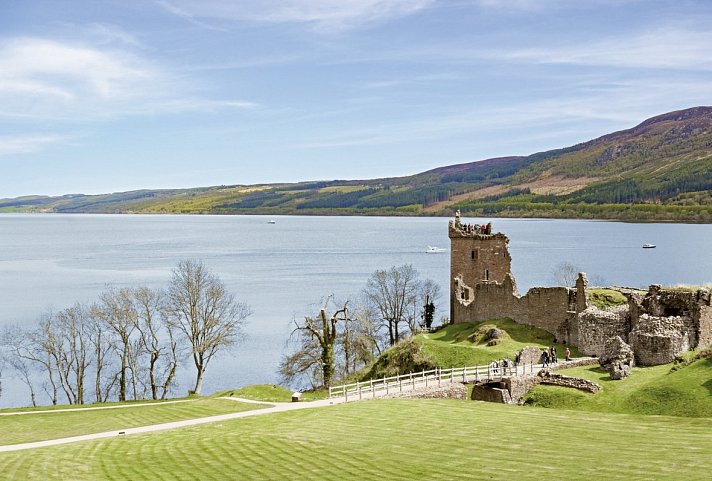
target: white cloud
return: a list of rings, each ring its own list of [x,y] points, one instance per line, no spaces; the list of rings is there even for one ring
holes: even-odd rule
[[[660,28],[642,33],[617,36],[584,44],[550,47],[538,47],[527,49],[518,49],[491,52],[491,57],[513,61],[540,63],[619,67],[624,68],[645,68],[703,70],[712,70],[712,30],[695,30],[675,28]]]
[[[30,135],[10,137],[0,137],[0,156],[22,154],[37,152],[49,145],[59,143],[68,139],[62,136],[49,134],[36,134]]]
[[[255,103],[232,99],[213,100],[194,96],[189,81],[159,66],[150,60],[133,54],[127,50],[105,49],[79,44],[36,38],[21,38],[8,41],[0,46],[0,117],[37,118],[80,121],[120,117],[132,114],[215,110],[219,108],[256,108]]]
[[[189,0],[162,1],[156,2],[169,12],[192,21],[199,19],[230,20],[276,23],[296,23],[309,24],[321,30],[338,30],[361,27],[369,24],[412,14],[434,4],[436,0],[240,0],[229,2],[218,0],[204,0],[200,2]]]
[[[96,48],[36,38],[21,38],[8,41],[0,48],[0,111],[5,115],[33,115],[50,117],[94,113],[108,114],[121,103],[158,92],[162,74],[148,63],[121,51],[103,51]]]

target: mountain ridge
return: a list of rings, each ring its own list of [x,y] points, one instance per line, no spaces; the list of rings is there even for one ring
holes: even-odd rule
[[[694,222],[712,222],[712,106],[700,106],[656,115],[634,126],[567,147],[521,156],[507,156],[439,167],[408,176],[363,180],[331,180],[273,184],[229,185],[183,189],[138,190],[96,195],[70,194],[62,196],[26,196],[13,199],[0,199],[0,212],[145,213],[392,215],[451,215],[455,209],[474,215],[526,217],[574,217],[634,220],[672,220]]]

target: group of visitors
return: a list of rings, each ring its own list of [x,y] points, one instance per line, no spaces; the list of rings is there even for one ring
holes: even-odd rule
[[[456,226],[460,227],[465,233],[472,234],[491,235],[492,231],[492,226],[491,222],[486,224],[460,224],[461,216],[460,211],[456,210],[455,216]]]
[[[542,360],[543,367],[547,367],[549,365],[558,363],[556,347],[553,344],[550,348],[543,351]]]
[[[511,361],[513,360],[506,358],[505,359],[492,361],[489,365],[490,373],[494,375],[500,374],[500,368],[501,370],[501,374],[506,374],[508,369],[512,368],[517,365]]]
[[[553,344],[549,349],[544,349],[542,356],[542,361],[543,367],[547,367],[550,364],[558,364],[557,352],[556,348]],[[569,347],[566,347],[565,354],[565,359],[568,363],[571,359],[571,353]]]
[[[469,234],[491,235],[492,231],[492,226],[491,221],[490,223],[478,225],[468,224],[463,224],[462,227],[465,232]]]

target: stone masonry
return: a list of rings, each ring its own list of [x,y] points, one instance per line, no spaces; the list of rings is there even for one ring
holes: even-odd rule
[[[580,273],[575,288],[561,287],[534,287],[523,296],[519,295],[511,269],[511,257],[508,251],[509,238],[502,233],[492,233],[490,223],[484,228],[461,223],[459,212],[453,221],[449,222],[448,231],[451,242],[451,268],[450,305],[451,323],[476,322],[506,317],[520,323],[534,326],[550,332],[558,342],[574,345],[584,354],[596,356],[603,354],[606,343],[617,336],[632,347],[637,365],[652,365],[670,362],[679,354],[687,350],[712,345],[712,296],[709,289],[690,290],[666,289],[654,284],[645,295],[632,291],[623,293],[628,297],[628,306],[604,310],[588,305],[586,299],[587,281],[584,273]]]

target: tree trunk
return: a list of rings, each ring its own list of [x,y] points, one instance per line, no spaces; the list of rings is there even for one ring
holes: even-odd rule
[[[194,394],[199,396],[201,393],[204,369],[203,366],[196,366],[197,368],[196,383],[194,389]]]

